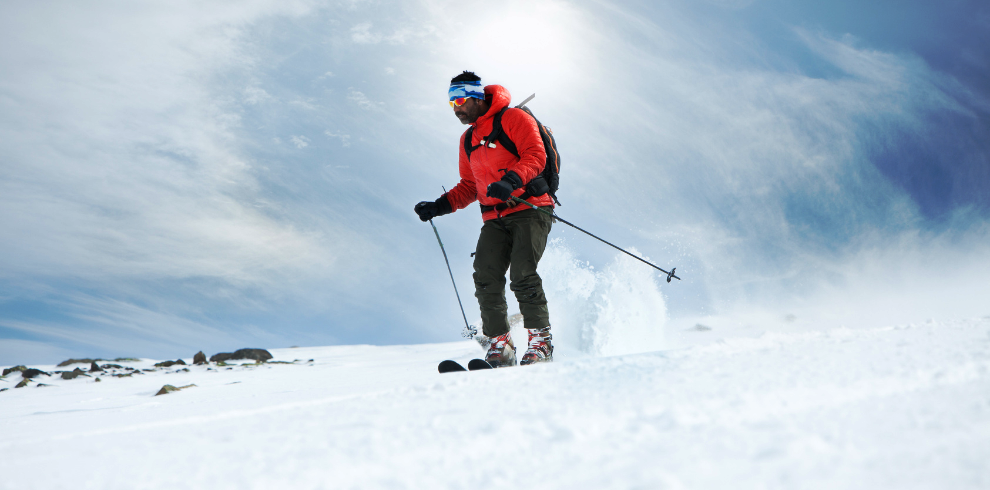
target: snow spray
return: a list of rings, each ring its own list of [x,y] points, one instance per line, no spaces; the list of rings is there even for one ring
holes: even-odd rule
[[[618,255],[600,272],[588,263],[576,259],[561,237],[550,240],[540,264],[540,273],[544,280],[544,288],[551,311],[551,322],[558,353],[576,352],[595,356],[628,354],[660,350],[663,346],[663,329],[667,320],[666,305],[655,275],[626,256]]]

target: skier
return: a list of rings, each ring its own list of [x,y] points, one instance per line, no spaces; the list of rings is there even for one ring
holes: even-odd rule
[[[505,293],[505,274],[509,270],[510,288],[516,296],[528,335],[528,347],[519,363],[523,365],[552,361],[553,348],[547,303],[537,265],[545,249],[552,222],[549,215],[511,200],[511,196],[519,197],[526,192],[526,185],[543,171],[547,155],[535,120],[521,109],[509,108],[501,117],[503,131],[516,146],[518,157],[496,141],[481,143],[493,131],[493,117],[510,104],[511,97],[507,89],[499,85],[484,86],[476,73],[465,71],[452,79],[448,92],[450,104],[461,123],[473,127],[460,138],[459,165],[460,182],[436,200],[419,202],[414,209],[423,222],[462,209],[476,200],[481,203],[483,223],[474,256],[474,282],[483,324],[483,334],[492,340],[485,360],[495,368],[516,365],[516,349],[510,336]],[[527,193],[526,202],[552,211],[554,202],[549,194],[533,196]],[[466,146],[464,138],[470,131],[471,139]],[[465,146],[472,148],[469,155]]]

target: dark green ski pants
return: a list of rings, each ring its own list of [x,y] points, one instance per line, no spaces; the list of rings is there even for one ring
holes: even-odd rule
[[[481,229],[474,261],[474,280],[482,318],[484,336],[496,337],[509,331],[505,293],[506,271],[510,272],[510,289],[514,292],[524,319],[525,328],[543,328],[549,326],[549,313],[541,279],[537,272],[537,265],[545,250],[552,222],[551,217],[534,209],[527,209],[504,217],[486,221]],[[552,207],[543,207],[549,211]]]

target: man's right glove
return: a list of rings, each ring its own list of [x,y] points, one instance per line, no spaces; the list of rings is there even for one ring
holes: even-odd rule
[[[453,213],[452,207],[447,198],[446,193],[439,198],[432,202],[428,201],[424,201],[417,204],[414,208],[414,210],[418,215],[421,221],[425,222],[435,217]]]
[[[495,198],[504,201],[508,200],[510,197],[512,192],[522,186],[522,179],[513,171],[508,171],[500,180],[490,184],[487,188],[486,196]]]

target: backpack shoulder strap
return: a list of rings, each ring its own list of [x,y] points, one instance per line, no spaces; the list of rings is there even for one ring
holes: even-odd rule
[[[507,150],[518,158],[519,156],[517,148],[508,136],[503,129],[502,122],[503,115],[510,107],[505,107],[496,114],[493,119],[493,124],[492,131],[485,140],[486,144],[492,141],[497,141]]]
[[[463,146],[468,160],[470,160],[471,153],[480,145],[472,146],[471,143],[473,135],[474,126],[470,126],[465,132],[464,135]]]

